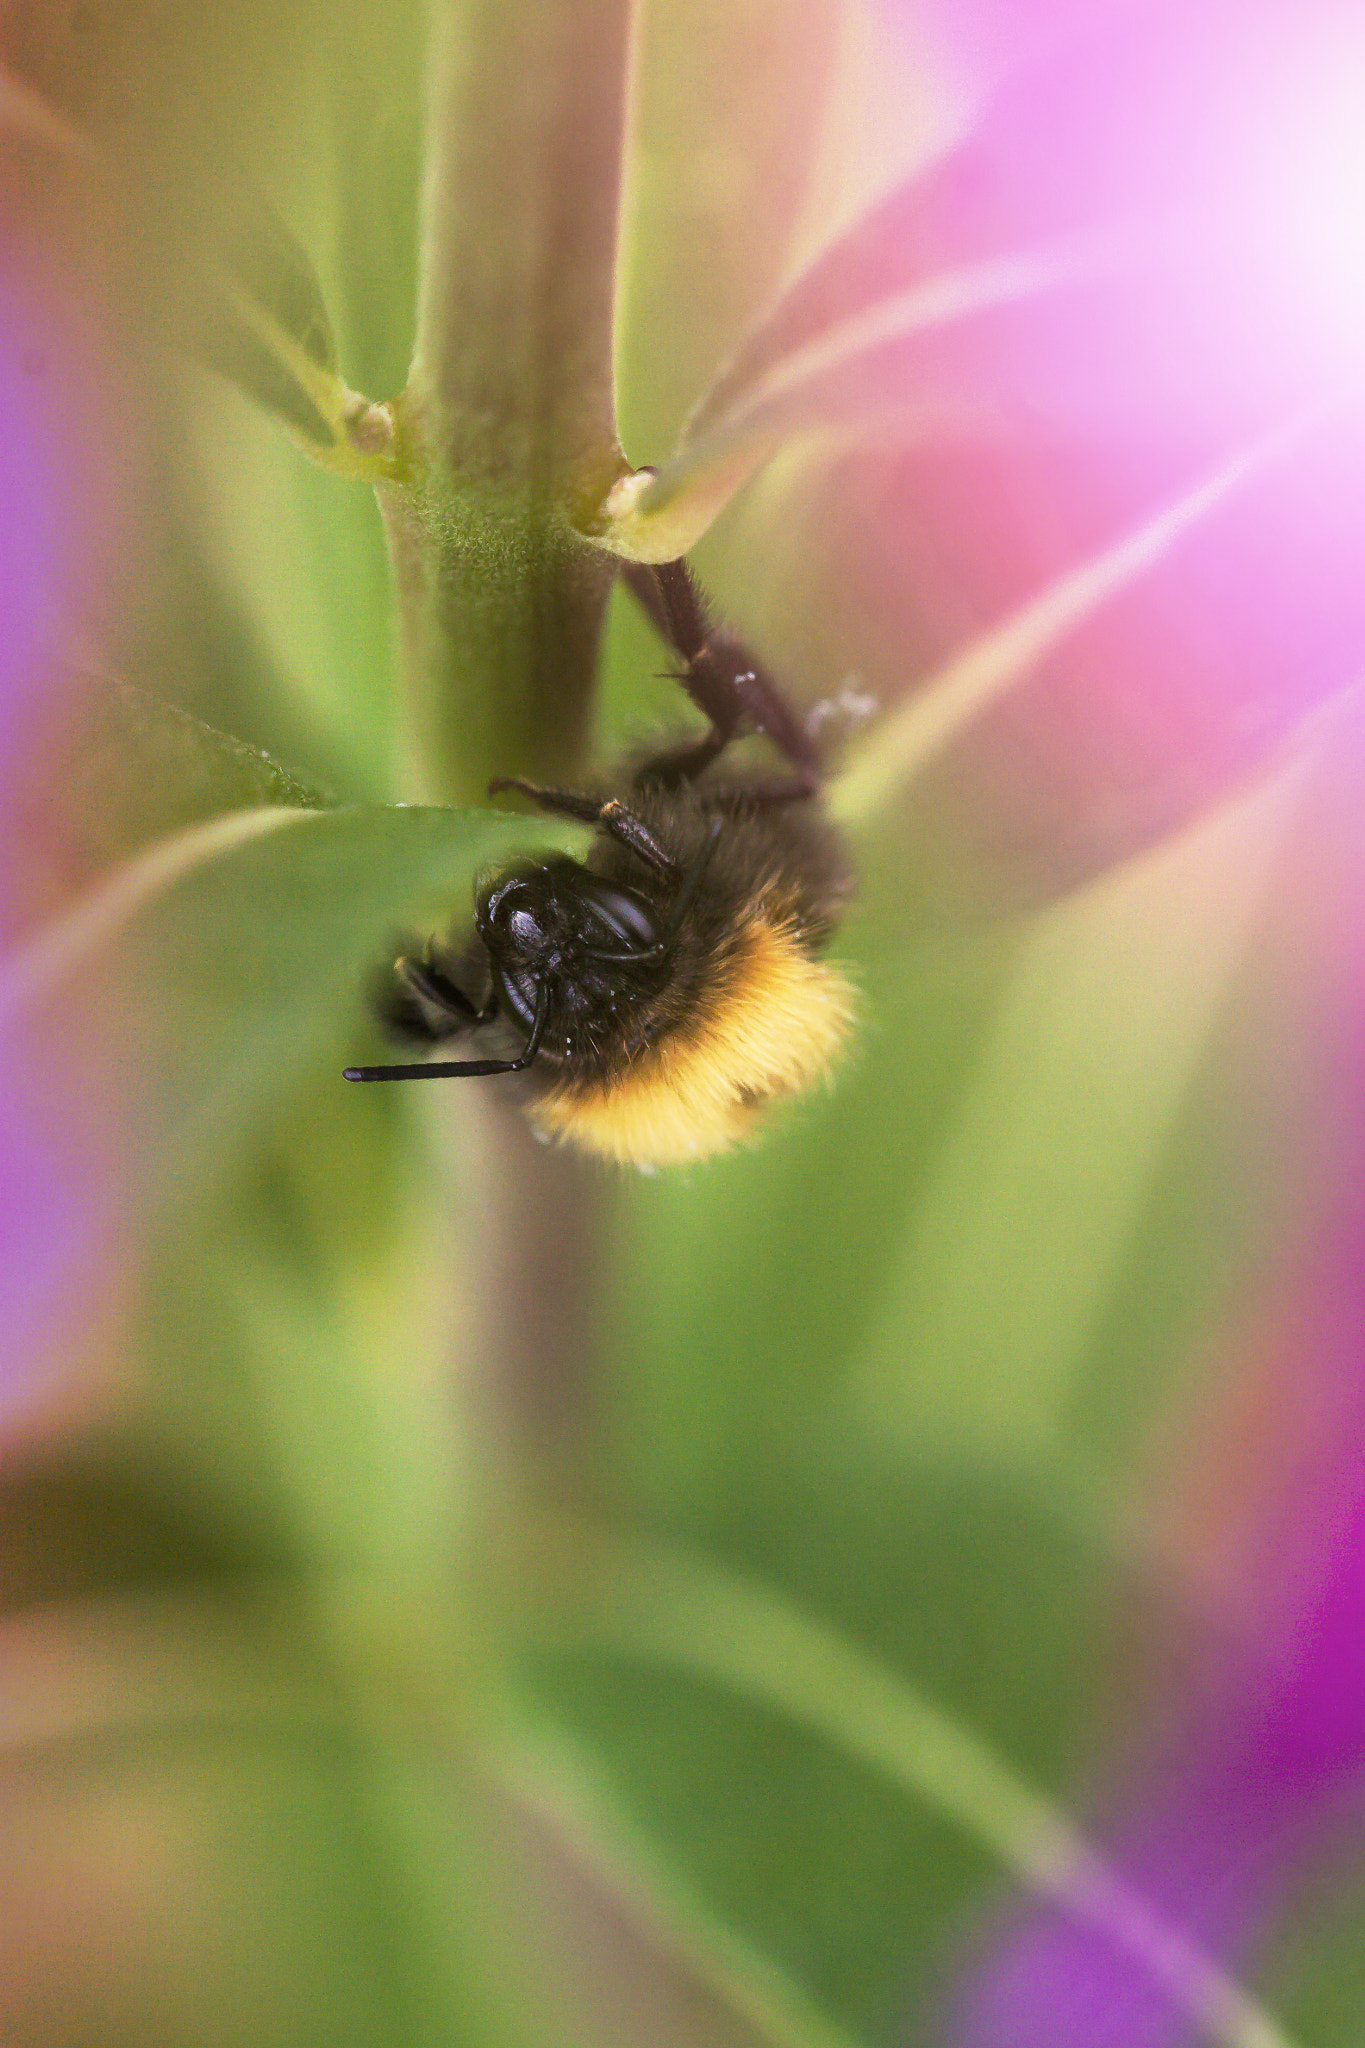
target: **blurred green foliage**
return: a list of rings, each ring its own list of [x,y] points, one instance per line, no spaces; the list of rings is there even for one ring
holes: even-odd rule
[[[340,1087],[339,1066],[364,1051],[363,975],[405,923],[462,914],[477,870],[527,835],[509,818],[372,808],[407,789],[385,537],[368,489],[316,472],[243,397],[184,367],[160,391],[138,587],[117,621],[112,666],[200,723],[122,690],[116,773],[80,742],[112,856],[182,833],[178,887],[105,899],[73,993],[59,947],[28,962],[53,995],[41,1035],[117,1104],[96,1189],[87,1338],[16,1415],[13,1456],[28,1525],[49,1533],[14,1579],[10,1666],[24,1674],[4,1786],[3,2038],[28,2048],[140,2043],[678,2042],[747,2038],[739,2019],[659,2017],[663,1964],[646,1962],[630,2035],[519,1979],[508,1920],[537,1951],[535,1895],[498,1910],[506,1834],[475,1784],[507,1776],[511,1700],[578,1745],[608,1791],[586,1846],[625,1869],[626,1815],[692,1907],[737,1946],[667,1967],[775,1991],[772,2038],[816,2042],[815,2012],[861,2041],[899,2039],[1004,1889],[987,1820],[974,1838],[771,1707],[597,1642],[587,1616],[614,1542],[644,1533],[780,1590],[953,1717],[1065,1811],[1146,1713],[1150,1642],[1175,1665],[1204,1630],[1196,1590],[1141,1522],[1152,1419],[1262,1252],[1300,1162],[1241,1082],[1267,972],[1256,935],[1293,795],[1277,783],[1033,920],[925,921],[895,833],[869,834],[862,897],[839,944],[864,993],[858,1048],[829,1095],[775,1118],[760,1147],[666,1179],[615,1177],[539,1158],[513,1123],[468,1090],[415,1100]],[[653,29],[628,259],[624,414],[633,437],[670,433],[682,398],[771,287],[817,181],[793,146],[765,216],[744,197],[770,176],[759,149],[736,195],[720,144],[739,150],[746,24],[763,57],[765,9],[749,7],[724,58],[679,17]],[[347,378],[378,397],[404,383],[416,292],[422,30],[414,9],[390,26],[351,8],[290,100],[289,146],[265,152],[271,200],[316,263]],[[597,735],[607,754],[670,720],[677,692],[647,629],[613,602]],[[1352,1942],[1329,1928],[1279,1964],[1314,2041],[1347,2041],[1359,1998]],[[564,1439],[546,1446],[500,1379],[496,1320],[525,1320],[563,1403]],[[845,9],[787,48],[762,136],[812,124]],[[340,804],[197,860],[201,821],[261,801],[312,810],[316,788]],[[650,1917],[624,1880],[625,1914],[586,1933],[589,1979],[649,1951]],[[549,1213],[601,1222],[568,1238],[581,1294],[517,1255]],[[739,220],[726,267],[706,262],[706,222]],[[129,773],[149,796],[126,817]],[[709,545],[724,588],[726,531]]]

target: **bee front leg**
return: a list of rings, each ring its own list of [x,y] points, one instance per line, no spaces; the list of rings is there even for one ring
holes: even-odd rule
[[[671,876],[676,872],[676,865],[647,826],[617,798],[602,799],[578,793],[547,789],[516,778],[499,778],[488,785],[491,794],[511,789],[527,797],[547,813],[567,816],[599,826],[662,875]]]
[[[435,961],[404,955],[395,961],[391,972],[374,996],[380,1023],[397,1036],[436,1044],[488,1023],[499,1014],[493,998],[480,1009]]]

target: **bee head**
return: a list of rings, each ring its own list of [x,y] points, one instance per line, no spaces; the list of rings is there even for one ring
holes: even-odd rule
[[[508,971],[558,970],[577,961],[622,961],[637,954],[658,955],[662,933],[655,909],[640,892],[596,874],[578,862],[563,857],[501,876],[481,893],[475,909],[478,932],[494,963]]]

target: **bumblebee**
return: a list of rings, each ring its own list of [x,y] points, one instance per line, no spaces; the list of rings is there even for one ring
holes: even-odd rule
[[[731,634],[715,626],[684,563],[625,569],[631,588],[684,663],[678,678],[710,723],[705,735],[644,759],[616,788],[581,794],[503,778],[489,792],[516,791],[546,812],[598,828],[585,862],[559,855],[518,863],[480,887],[470,939],[399,957],[378,996],[379,1018],[391,1035],[430,1048],[476,1033],[500,1034],[506,1057],[350,1068],[345,1078],[360,1081],[526,1074],[531,1120],[542,1134],[623,1163],[648,1167],[704,1158],[744,1140],[767,1102],[802,1091],[828,1075],[853,1023],[854,997],[847,979],[820,958],[852,889],[849,862],[819,803],[819,762],[812,740],[764,670]],[[788,764],[782,780],[710,778],[708,772],[733,739],[747,731],[765,734]]]

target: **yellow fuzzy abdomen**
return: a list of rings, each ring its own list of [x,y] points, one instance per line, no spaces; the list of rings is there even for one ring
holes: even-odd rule
[[[768,1101],[802,1092],[827,1076],[848,1035],[855,1012],[854,992],[838,971],[809,956],[790,930],[756,918],[745,929],[725,993],[698,1017],[695,1027],[678,1029],[659,1041],[628,1075],[607,1085],[559,1081],[533,1106],[532,1117],[547,1134],[625,1165],[666,1165],[704,1158],[743,1141]]]

